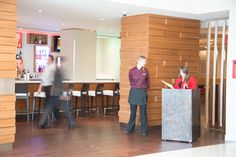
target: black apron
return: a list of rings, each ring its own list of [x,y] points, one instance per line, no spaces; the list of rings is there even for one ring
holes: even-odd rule
[[[131,88],[129,92],[129,96],[128,100],[129,104],[136,105],[146,105],[147,103],[147,90],[145,89],[135,88]]]

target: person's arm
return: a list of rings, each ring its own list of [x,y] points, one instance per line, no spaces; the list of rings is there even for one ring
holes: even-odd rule
[[[188,89],[197,89],[197,83],[196,79],[192,76],[191,75],[189,82]]]
[[[150,79],[148,70],[146,68],[146,72],[147,78],[146,77],[147,89],[151,88],[150,87]]]
[[[181,89],[182,83],[182,79],[181,78],[177,78],[175,81],[175,84],[172,86],[176,89]]]
[[[131,70],[130,70],[128,75],[130,84],[131,84],[132,80],[132,75]]]

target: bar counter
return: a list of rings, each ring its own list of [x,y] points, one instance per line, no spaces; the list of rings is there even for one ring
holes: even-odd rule
[[[105,83],[103,84],[110,83],[119,83],[119,81],[105,80],[100,80],[88,81],[84,81],[70,80],[63,80],[63,83],[69,83],[73,84],[78,83]],[[41,80],[39,79],[32,79],[28,80],[20,79],[19,80],[17,79],[16,78],[15,83],[31,83],[29,84],[36,83],[41,83]]]
[[[118,83],[119,83],[119,81],[105,80],[84,81],[70,80],[64,80],[63,83],[63,90],[66,91],[70,88],[70,89],[72,88],[74,90],[81,90],[82,84],[85,83],[89,83],[89,89],[91,90],[95,90],[97,85],[98,84],[103,83],[104,85],[104,90],[113,90],[115,84]],[[28,88],[28,92],[30,92],[30,110],[32,109],[33,95],[38,89],[39,85],[41,82],[41,80],[39,79],[23,80],[17,80],[16,78],[15,83],[16,84],[26,84],[27,88]],[[16,103],[16,110],[22,112],[26,110],[26,106],[25,103],[27,103],[23,100],[17,100]]]

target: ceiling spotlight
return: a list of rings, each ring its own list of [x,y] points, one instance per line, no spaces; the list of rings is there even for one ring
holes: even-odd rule
[[[63,21],[62,26],[65,26],[65,23]]]
[[[110,31],[114,31],[114,29],[112,28],[110,28]]]
[[[104,21],[105,19],[104,18],[100,18],[100,21]]]
[[[42,13],[42,10],[40,9],[37,11],[40,13]]]

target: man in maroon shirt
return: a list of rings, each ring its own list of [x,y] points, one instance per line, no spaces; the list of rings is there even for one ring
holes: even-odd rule
[[[128,126],[126,131],[124,132],[127,133],[131,133],[134,131],[136,118],[137,106],[138,105],[140,105],[140,109],[141,129],[141,133],[143,136],[147,135],[147,119],[146,114],[147,94],[147,89],[148,89],[150,85],[149,78],[149,74],[147,69],[145,68],[144,67],[146,63],[146,59],[143,55],[138,58],[138,62],[136,66],[129,71],[129,80],[131,89],[130,90],[129,95],[129,99],[128,101],[130,105],[130,109],[131,111]]]

